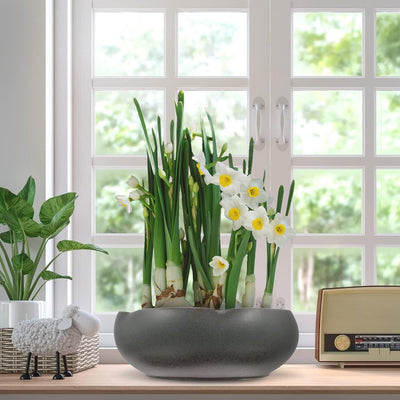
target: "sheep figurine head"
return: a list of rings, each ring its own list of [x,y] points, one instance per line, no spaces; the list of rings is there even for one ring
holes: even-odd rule
[[[71,305],[64,309],[62,314],[62,318],[58,325],[58,329],[61,331],[66,330],[74,326],[82,335],[86,336],[91,337],[96,335],[100,329],[100,321],[97,317],[78,307],[79,306]]]
[[[70,305],[64,309],[61,318],[37,319],[22,321],[17,324],[13,330],[12,339],[13,345],[21,352],[28,353],[25,373],[19,378],[24,380],[41,375],[37,368],[39,355],[46,356],[55,355],[57,363],[57,372],[52,379],[63,379],[72,375],[67,366],[66,355],[74,353],[78,348],[81,342],[82,336],[86,336],[90,337],[96,335],[100,328],[100,319],[75,305]],[[30,363],[33,354],[35,358],[35,364],[33,373],[29,373]],[[60,355],[62,356],[65,370],[62,374],[60,371]]]

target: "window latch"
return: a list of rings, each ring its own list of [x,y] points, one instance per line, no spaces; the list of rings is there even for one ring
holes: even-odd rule
[[[280,97],[277,101],[275,105],[275,108],[279,111],[280,115],[280,128],[279,135],[277,136],[275,141],[277,146],[279,150],[283,151],[287,149],[288,145],[288,141],[285,136],[285,130],[286,126],[285,119],[285,110],[287,110],[289,106],[289,104],[288,100],[284,97]]]
[[[256,97],[253,101],[252,106],[253,110],[254,108],[256,112],[256,135],[255,140],[254,147],[256,150],[260,150],[264,147],[265,143],[265,139],[261,132],[261,110],[265,108],[265,104],[264,100],[260,97]]]

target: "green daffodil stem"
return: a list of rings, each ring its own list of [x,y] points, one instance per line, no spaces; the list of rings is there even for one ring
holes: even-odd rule
[[[245,291],[242,300],[242,307],[254,307],[255,301],[255,276],[254,272],[256,251],[256,246],[257,242],[252,235],[248,243],[252,245],[250,249],[247,256],[247,270],[245,282]]]
[[[242,298],[242,307],[246,308],[249,307],[254,307],[255,299],[255,275],[253,274],[251,275],[247,275],[245,281],[245,290],[244,294]]]
[[[233,257],[228,254],[228,259],[232,260],[227,282],[225,300],[225,304],[227,309],[231,308],[235,308],[236,304],[236,296],[240,273],[244,258],[246,256],[248,244],[250,238],[251,232],[247,230],[242,231],[240,230],[235,233],[235,235],[242,234],[242,235],[239,241],[240,243]]]
[[[153,245],[154,240],[153,233],[151,229],[151,225],[149,221],[150,217],[145,220],[145,234],[144,255],[143,253],[144,261],[143,277],[142,288],[142,308],[151,308],[152,304],[151,281]]]
[[[268,273],[266,286],[263,297],[261,305],[262,308],[271,308],[272,304],[272,297],[274,284],[276,267],[278,259],[280,247],[276,247],[276,244],[271,244],[270,249],[271,257],[267,259],[268,267]]]

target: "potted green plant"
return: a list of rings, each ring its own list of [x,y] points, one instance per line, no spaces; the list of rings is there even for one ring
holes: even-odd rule
[[[294,234],[288,219],[295,183],[291,183],[285,205],[284,186],[279,187],[275,208],[265,189],[265,178],[255,179],[252,175],[253,143],[250,139],[248,159],[239,168],[234,165],[232,155],[226,155],[227,145],[218,148],[212,120],[208,115],[210,132],[206,133],[204,123],[199,134],[183,128],[184,94],[179,92],[176,104],[176,121],[171,121],[169,137],[164,141],[159,117],[157,123],[157,131],[148,132],[138,100],[134,100],[147,145],[148,185],[132,176],[127,182],[133,190],[127,195],[118,195],[117,199],[129,212],[132,201],[140,201],[143,207],[145,220],[145,241],[142,294],[142,310],[131,313],[119,312],[115,322],[114,333],[117,347],[125,359],[150,376],[188,378],[246,378],[267,375],[289,358],[297,345],[298,329],[291,311],[270,309],[276,268],[280,249]],[[267,243],[266,261],[267,277],[261,308],[255,308],[255,277],[254,268],[257,240]],[[227,255],[223,256],[220,239],[221,211],[233,223]],[[198,156],[193,154],[191,142],[194,136],[201,136],[202,151]],[[192,275],[194,300],[191,304],[186,297],[190,271]],[[244,295],[238,296],[241,271],[245,272]],[[155,303],[151,290],[154,281]],[[154,255],[154,269],[151,261]]]
[[[44,305],[34,302],[40,291],[47,282],[57,279],[72,279],[71,276],[58,274],[50,269],[55,260],[66,252],[78,250],[91,250],[106,253],[106,251],[92,244],[85,244],[72,240],[62,240],[57,243],[57,253],[49,262],[45,263],[44,256],[46,245],[68,226],[73,213],[77,194],[72,192],[56,196],[47,200],[41,205],[38,216],[39,220],[35,221],[34,203],[36,188],[35,180],[31,176],[19,193],[15,194],[6,188],[0,186],[0,224],[6,228],[0,234],[0,283],[10,301],[0,304],[0,311],[4,324],[12,325],[22,318],[31,317],[39,317]]]

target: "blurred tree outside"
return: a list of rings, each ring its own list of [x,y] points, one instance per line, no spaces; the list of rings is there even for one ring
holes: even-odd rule
[[[360,12],[358,17],[353,13],[347,15],[340,13],[294,13],[294,75],[299,76],[303,75],[324,76],[360,76],[362,70],[360,46],[362,38]],[[311,169],[309,174],[295,170],[294,175],[298,177],[294,202],[294,218],[296,231],[300,233],[361,233],[362,181],[361,175],[343,174],[334,180]],[[342,101],[337,96],[324,96],[321,102],[322,91],[317,102],[318,91],[306,92],[294,91],[294,153],[307,155],[360,154],[361,138],[356,136],[362,124],[359,101]],[[293,306],[296,311],[315,312],[317,290],[322,287],[361,284],[361,249],[296,249],[294,251],[294,291]],[[377,17],[377,76],[400,76],[400,13],[378,12]],[[400,92],[377,91],[377,154],[400,155]],[[400,170],[383,170],[377,170],[377,206],[376,215],[377,233],[400,233],[400,202],[392,200],[400,195]],[[377,250],[377,283],[382,284],[400,284],[400,251],[399,247],[385,248]],[[348,24],[342,24],[345,18]]]

